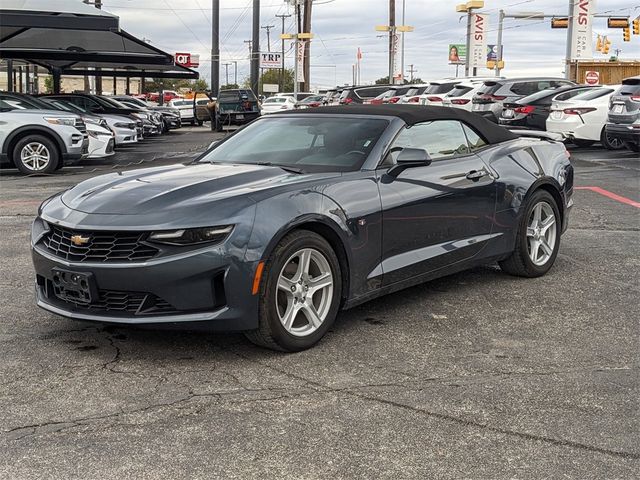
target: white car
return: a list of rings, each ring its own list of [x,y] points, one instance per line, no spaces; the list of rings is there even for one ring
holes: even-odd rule
[[[484,85],[484,81],[476,81],[472,82],[464,82],[457,85],[448,93],[443,97],[442,102],[443,106],[463,109],[468,111],[472,111],[472,99],[476,92]]]
[[[87,132],[89,139],[89,143],[88,152],[86,158],[92,159],[95,158],[102,158],[114,155],[115,139],[115,134],[108,129],[94,123],[86,123]]]
[[[169,107],[175,108],[179,110],[182,124],[189,123],[193,126],[196,121],[194,114],[194,105],[192,99],[173,99],[168,102]]]
[[[605,86],[592,89],[565,101],[557,101],[555,96],[552,102],[550,114],[546,122],[547,131],[561,134],[565,138],[580,147],[586,147],[600,141],[605,148],[615,150],[624,148],[624,143],[616,139],[610,138],[606,135],[605,128],[609,107],[609,99],[619,86]]]
[[[285,110],[291,110],[295,108],[296,102],[295,97],[285,96],[275,96],[265,99],[261,106],[261,113],[266,114],[273,113]]]
[[[411,87],[404,96],[400,99],[398,103],[403,104],[409,104],[418,105],[420,101],[420,95],[422,95],[429,86],[429,82],[425,84],[416,84]]]

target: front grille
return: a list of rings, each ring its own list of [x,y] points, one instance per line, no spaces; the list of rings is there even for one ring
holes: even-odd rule
[[[116,232],[94,231],[77,231],[54,225],[50,225],[50,231],[42,238],[42,245],[50,252],[56,256],[69,261],[82,262],[120,262],[143,261],[152,258],[160,251],[156,248],[142,242],[147,234],[143,232],[128,232],[122,231]],[[71,236],[78,236],[82,239],[86,239],[86,243],[78,246],[71,241]]]
[[[49,285],[50,291],[54,295],[48,295],[50,299],[54,300],[59,303],[72,306],[75,310],[109,312],[114,314],[153,315],[163,315],[180,313],[179,311],[168,302],[153,294],[142,292],[133,292],[106,290],[98,290],[99,296],[97,300],[92,303],[75,302],[69,299],[69,297],[60,298],[54,288]]]

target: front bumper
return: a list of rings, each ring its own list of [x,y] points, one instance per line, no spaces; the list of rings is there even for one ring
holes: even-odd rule
[[[142,262],[110,263],[71,262],[55,255],[39,241],[32,249],[32,257],[36,275],[36,301],[38,306],[46,310],[69,318],[119,324],[170,324],[200,322],[207,322],[206,329],[222,331],[243,331],[257,328],[257,297],[251,295],[251,272],[253,267],[233,259],[222,245],[205,247],[169,255],[163,254]],[[60,298],[55,292],[53,269],[60,269],[76,273],[92,274],[98,294],[90,304],[76,303]]]
[[[606,133],[610,136],[632,144],[640,145],[640,128],[634,128],[632,124],[624,124],[606,123]]]

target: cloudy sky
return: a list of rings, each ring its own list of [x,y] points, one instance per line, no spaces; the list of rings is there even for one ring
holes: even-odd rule
[[[325,87],[350,82],[358,46],[363,54],[361,73],[362,83],[370,83],[387,73],[387,38],[379,38],[374,26],[388,24],[388,0],[315,0],[312,28],[315,37],[312,44],[311,82],[313,86]],[[104,9],[121,17],[121,26],[134,35],[148,39],[152,44],[169,52],[200,53],[202,77],[208,80],[210,76],[211,20],[211,0],[103,0]],[[406,24],[415,27],[415,31],[405,35],[405,66],[413,64],[418,76],[424,79],[432,79],[455,74],[455,67],[447,64],[447,48],[449,43],[464,43],[465,22],[455,11],[456,0],[406,0]],[[549,20],[524,21],[506,19],[504,33],[505,75],[515,76],[533,74],[562,75],[566,30],[551,30]],[[251,39],[252,0],[221,0],[221,14],[220,18],[222,62],[237,61],[239,79],[245,78],[249,71],[247,40]],[[566,15],[569,1],[565,0],[486,0],[484,11],[490,14],[489,43],[496,43],[498,10],[502,8],[509,12],[537,12]],[[274,15],[293,13],[288,3],[282,0],[261,0],[260,25],[276,25],[271,31],[272,50],[280,50],[281,20]],[[632,37],[632,42],[623,43],[621,30],[606,30],[606,19],[596,19],[595,33],[608,35],[613,44],[612,51],[619,47],[621,59],[640,58],[640,37]],[[640,0],[597,0],[597,10],[601,13],[634,17],[640,14]],[[261,29],[261,51],[267,51],[266,29]],[[396,0],[398,25],[402,14],[402,0]],[[294,23],[292,17],[286,20],[286,31],[294,32]],[[293,65],[293,58],[290,52],[287,58],[288,67]],[[221,82],[225,81],[224,67],[221,72]],[[605,58],[597,52],[595,58]],[[233,66],[228,70],[233,77]],[[478,74],[490,72],[483,69]]]

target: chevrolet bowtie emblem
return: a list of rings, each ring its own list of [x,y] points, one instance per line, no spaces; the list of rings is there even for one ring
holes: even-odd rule
[[[85,245],[89,242],[90,238],[88,237],[84,237],[80,235],[72,235],[70,239],[73,244],[77,246],[81,246]]]

